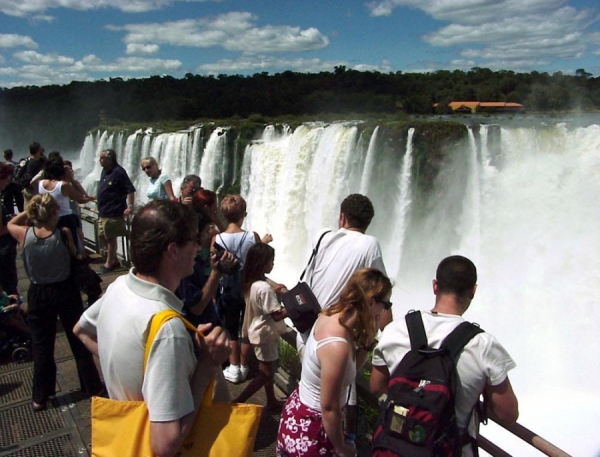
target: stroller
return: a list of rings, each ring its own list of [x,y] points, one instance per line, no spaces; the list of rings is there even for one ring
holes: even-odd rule
[[[8,306],[0,309],[0,358],[4,360],[9,357],[15,362],[21,363],[29,360],[31,353],[31,334],[25,331],[27,325],[22,316],[20,316],[21,310],[17,307]]]

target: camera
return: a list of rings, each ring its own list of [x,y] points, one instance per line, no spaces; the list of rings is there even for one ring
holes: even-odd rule
[[[217,261],[217,267],[220,272],[227,275],[232,275],[239,271],[241,267],[240,263],[234,257],[234,261],[231,265],[227,266],[222,263],[221,259],[223,255],[227,250],[216,242],[212,245],[215,249],[215,257]]]

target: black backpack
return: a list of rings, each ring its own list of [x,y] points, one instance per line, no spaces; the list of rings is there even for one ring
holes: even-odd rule
[[[32,177],[30,173],[28,172],[29,158],[22,158],[16,165],[13,174],[12,181],[24,187],[28,187],[30,185]]]
[[[434,457],[461,457],[462,447],[471,441],[471,437],[465,432],[460,432],[456,423],[455,406],[455,396],[457,380],[456,364],[463,348],[472,338],[483,330],[470,322],[463,322],[452,331],[443,341],[439,349],[429,348],[421,315],[420,311],[407,313],[406,320],[410,338],[411,348],[391,375],[388,384],[387,398],[382,405],[372,442],[373,456]]]

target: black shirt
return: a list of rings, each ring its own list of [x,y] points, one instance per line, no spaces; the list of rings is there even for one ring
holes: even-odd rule
[[[127,202],[126,198],[128,194],[135,192],[135,188],[126,172],[121,166],[117,164],[111,170],[103,169],[98,187],[97,198],[99,217],[117,217],[122,216],[127,206]]]
[[[10,234],[0,235],[0,255],[5,256],[11,253],[16,253],[17,247],[17,242]],[[4,206],[0,205],[2,212],[2,226],[6,226],[8,222],[8,214]]]

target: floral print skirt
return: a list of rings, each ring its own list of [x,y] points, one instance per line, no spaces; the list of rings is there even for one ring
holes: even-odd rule
[[[297,457],[336,456],[334,449],[325,432],[323,425],[321,412],[304,405],[300,400],[298,387],[288,399],[283,410],[278,431],[276,453],[277,457]]]

